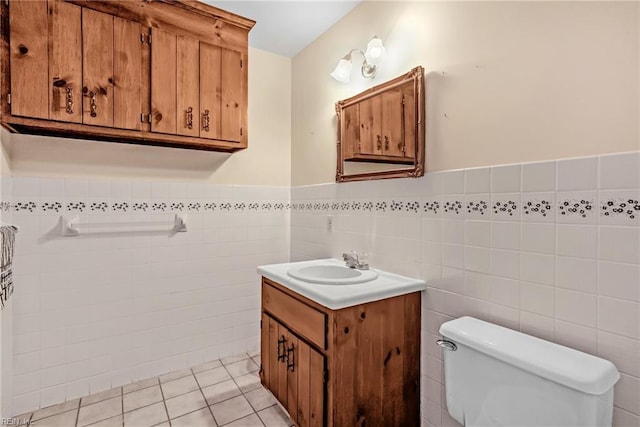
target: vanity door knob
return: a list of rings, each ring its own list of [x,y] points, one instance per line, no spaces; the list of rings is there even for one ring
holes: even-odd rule
[[[69,114],[73,114],[73,108],[74,104],[73,99],[73,87],[67,85],[66,90],[66,113]]]
[[[385,136],[385,151],[388,151],[389,149],[390,144],[389,137],[387,136]]]
[[[381,135],[377,135],[377,150],[381,151],[382,149],[382,140]]]
[[[186,114],[186,118],[185,116],[186,122],[186,126],[188,129],[192,129],[193,127],[193,109],[192,107],[188,107],[185,112]]]
[[[209,115],[210,113],[208,109],[207,109],[203,112],[202,123],[202,129],[207,132],[209,132],[210,126],[210,119]]]
[[[93,117],[97,117],[97,104],[96,93],[92,91],[92,92],[89,93],[90,103],[90,116]]]

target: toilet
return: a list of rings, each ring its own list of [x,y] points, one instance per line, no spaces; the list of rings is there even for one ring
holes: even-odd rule
[[[444,338],[437,343],[443,348],[444,375],[447,408],[450,415],[461,424],[467,426],[547,426],[551,427],[586,426],[610,426],[612,421],[613,401],[613,387],[620,376],[615,366],[609,361],[509,329],[470,317],[463,317],[441,324],[440,333]]]

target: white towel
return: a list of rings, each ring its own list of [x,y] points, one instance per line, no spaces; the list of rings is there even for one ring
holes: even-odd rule
[[[15,237],[16,229],[12,226],[0,226],[0,238],[2,239],[0,243],[0,304],[3,309],[6,303],[13,292],[12,264],[15,246]]]

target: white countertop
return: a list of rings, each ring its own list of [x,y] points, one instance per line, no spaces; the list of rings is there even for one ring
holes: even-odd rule
[[[288,269],[316,265],[345,265],[344,261],[335,259],[322,259],[309,261],[266,265],[257,267],[257,271],[263,276],[284,286],[326,307],[334,310],[406,294],[426,290],[426,284],[423,280],[406,277],[374,269],[378,274],[378,278],[365,283],[345,285],[333,285],[313,284],[293,278],[287,274]]]

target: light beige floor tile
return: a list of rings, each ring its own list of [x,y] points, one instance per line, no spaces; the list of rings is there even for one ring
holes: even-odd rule
[[[163,403],[159,402],[152,405],[137,409],[133,411],[124,414],[124,427],[149,427],[167,421],[167,414]]]
[[[121,414],[116,416],[99,422],[94,424],[91,424],[90,427],[122,427],[123,423],[123,415]]]
[[[263,409],[267,408],[277,403],[276,399],[273,396],[269,391],[262,387],[249,392],[245,396],[255,411],[259,411]]]
[[[254,358],[258,357],[259,359],[260,355],[260,353],[259,351],[255,351],[253,352],[249,352],[247,353],[249,357]]]
[[[122,413],[122,397],[116,397],[90,405],[81,407],[78,418],[78,426],[84,426],[98,422]]]
[[[185,377],[192,374],[191,370],[189,369],[184,369],[182,370],[176,371],[163,375],[159,377],[162,383],[167,382],[184,377]]]
[[[158,385],[158,377],[152,378],[140,381],[123,386],[123,393],[129,393],[156,385]]]
[[[87,406],[99,402],[116,397],[121,397],[122,393],[121,387],[117,387],[112,389],[90,395],[82,398],[81,401],[81,406]]]
[[[172,427],[218,427],[210,412],[209,408],[204,408],[202,409],[182,416],[171,420]]]
[[[45,418],[39,420],[33,423],[32,425],[40,427],[75,427],[78,412],[76,408],[72,410],[61,413]]]
[[[161,384],[165,400],[182,394],[184,394],[196,390],[199,388],[192,374],[189,376],[185,377],[164,383]]]
[[[228,380],[202,389],[202,391],[209,405],[213,405],[214,404],[231,398],[237,396],[242,393],[233,380]]]
[[[274,405],[270,407],[258,412],[258,414],[261,419],[266,427],[288,427],[294,424],[286,413],[277,405]]]
[[[231,378],[225,367],[220,367],[196,373],[195,375],[201,388],[205,387],[227,380]]]
[[[220,426],[248,415],[254,412],[253,410],[244,396],[237,396],[237,397],[212,405],[211,407],[215,420]]]
[[[165,401],[170,418],[172,419],[207,406],[206,402],[204,399],[199,389],[195,391],[181,395]]]
[[[123,397],[123,401],[124,411],[126,412],[152,404],[163,400],[163,399],[159,384],[154,386],[126,394]]]
[[[36,420],[44,418],[60,413],[68,411],[72,409],[78,409],[80,399],[76,399],[74,400],[59,404],[50,406],[36,411],[33,414],[33,420]],[[25,414],[15,418],[22,418],[27,417],[31,414]]]
[[[222,364],[220,360],[215,360],[210,362],[199,365],[191,369],[195,373],[215,368],[222,366]]]
[[[230,364],[249,358],[249,355],[245,353],[241,353],[243,354],[240,354],[220,359],[223,365],[224,364],[225,365]]]
[[[225,366],[231,376],[235,378],[249,373],[254,372],[259,370],[259,368],[252,359],[248,358],[243,360],[233,363],[226,365]]]
[[[255,413],[235,421],[229,424],[225,425],[225,427],[262,427],[263,425],[259,417]]]
[[[261,387],[261,381],[257,371],[245,375],[234,378],[234,380],[243,392],[247,392]]]

